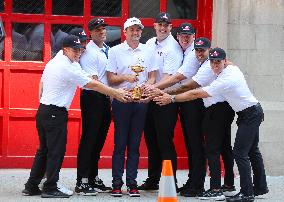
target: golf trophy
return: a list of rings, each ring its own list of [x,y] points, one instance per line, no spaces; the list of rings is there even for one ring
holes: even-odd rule
[[[136,81],[136,84],[132,91],[132,99],[136,100],[140,100],[142,96],[142,90],[138,85]],[[135,73],[136,77],[138,77],[140,75],[138,74],[144,71],[144,67],[142,66],[138,63],[138,64],[130,66],[131,70]]]

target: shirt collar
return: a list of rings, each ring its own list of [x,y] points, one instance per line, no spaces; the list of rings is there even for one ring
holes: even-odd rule
[[[141,50],[141,48],[142,44],[140,42],[137,48],[136,49],[132,49],[128,44],[126,41],[126,39],[122,44],[124,49],[127,50],[132,50],[130,51],[137,50]]]
[[[192,51],[194,51],[194,43],[193,43],[184,51],[184,55],[186,55]]]
[[[171,33],[170,35],[165,38],[165,39],[160,42],[156,39],[158,38],[156,38],[155,44],[161,46],[162,47],[166,45],[167,43],[167,41],[172,40],[173,37]]]
[[[92,40],[88,43],[90,43],[90,45],[99,50],[103,49],[104,50],[110,48],[106,45],[108,44],[103,43],[103,48],[98,47],[97,44],[95,44]]]

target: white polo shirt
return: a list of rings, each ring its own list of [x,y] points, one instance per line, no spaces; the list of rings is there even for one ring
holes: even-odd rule
[[[73,63],[74,67],[76,67],[80,69],[82,69],[82,68],[78,62],[73,62],[72,65]],[[54,58],[59,56],[63,56],[63,50],[60,50],[55,56]],[[89,77],[92,76],[92,75],[84,71],[83,70],[83,74],[84,74]]]
[[[68,57],[59,52],[55,57],[46,64],[41,80],[43,84],[43,89],[42,96],[39,102],[46,105],[55,105],[59,107],[64,107],[67,109],[69,109],[77,88],[77,86],[82,87],[91,81],[91,80],[81,68],[78,68],[79,63],[71,63]]]
[[[93,41],[91,41],[87,44],[86,49],[80,58],[80,64],[83,70],[92,75],[98,76],[98,80],[106,85],[108,85],[106,73],[107,57],[105,53],[106,49],[108,49],[106,45],[105,44],[103,48],[98,47]]]
[[[177,72],[185,76],[187,78],[183,80],[179,83],[181,84],[185,83],[191,79],[197,72],[200,66],[199,62],[197,59],[195,54],[194,43],[192,43],[185,51],[183,55],[183,61],[181,66],[178,70]]]
[[[192,77],[192,81],[193,80],[199,84],[202,87],[210,85],[217,77],[217,76],[213,71],[211,68],[210,64],[210,60],[207,59],[200,67],[198,70],[198,72]],[[216,95],[218,96],[207,97],[209,98],[203,98],[203,102],[205,107],[207,108],[210,106],[219,102],[223,102],[226,100],[220,95]]]
[[[149,47],[144,44],[140,43],[136,49],[132,49],[127,43],[125,40],[124,42],[111,48],[109,51],[109,57],[107,66],[106,71],[108,71],[114,73],[118,75],[123,74],[131,74],[135,75],[135,73],[131,70],[130,66],[139,64],[145,68],[143,72],[139,73],[138,81],[138,85],[142,85],[144,83],[148,80],[148,73],[152,71],[157,70],[152,64],[152,60],[151,58],[153,57],[150,50],[149,51]],[[118,88],[122,88],[131,89],[135,87],[136,83],[130,83],[126,81],[125,81],[120,84],[112,87]]]
[[[217,79],[212,82],[209,86],[203,87],[203,90],[207,92],[210,96],[222,95],[225,99],[228,102],[235,112],[238,112],[255,105],[258,103],[257,99],[254,97],[249,89],[243,74],[237,66],[228,65],[218,76]]]
[[[179,44],[178,43],[171,34],[167,37],[167,38],[160,42],[158,42],[156,37],[149,39],[146,43],[151,49],[154,54],[155,58],[153,63],[158,70],[156,80],[156,82],[158,82],[162,79],[163,75],[164,74],[168,74],[172,75],[175,74],[181,65],[183,58],[183,52]]]

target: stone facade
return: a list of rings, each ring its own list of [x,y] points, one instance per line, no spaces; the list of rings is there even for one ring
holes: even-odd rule
[[[284,0],[214,0],[213,15],[213,34],[212,39],[213,47],[218,46],[224,48],[228,54],[228,58],[242,70],[246,77],[249,87],[263,106],[265,113],[265,120],[261,126],[260,133],[260,148],[264,158],[266,169],[268,175],[284,175],[284,85]],[[236,130],[235,124],[232,130]]]

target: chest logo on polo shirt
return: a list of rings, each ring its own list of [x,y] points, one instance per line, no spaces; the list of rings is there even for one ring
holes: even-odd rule
[[[160,57],[163,53],[164,52],[159,51],[157,52]]]

